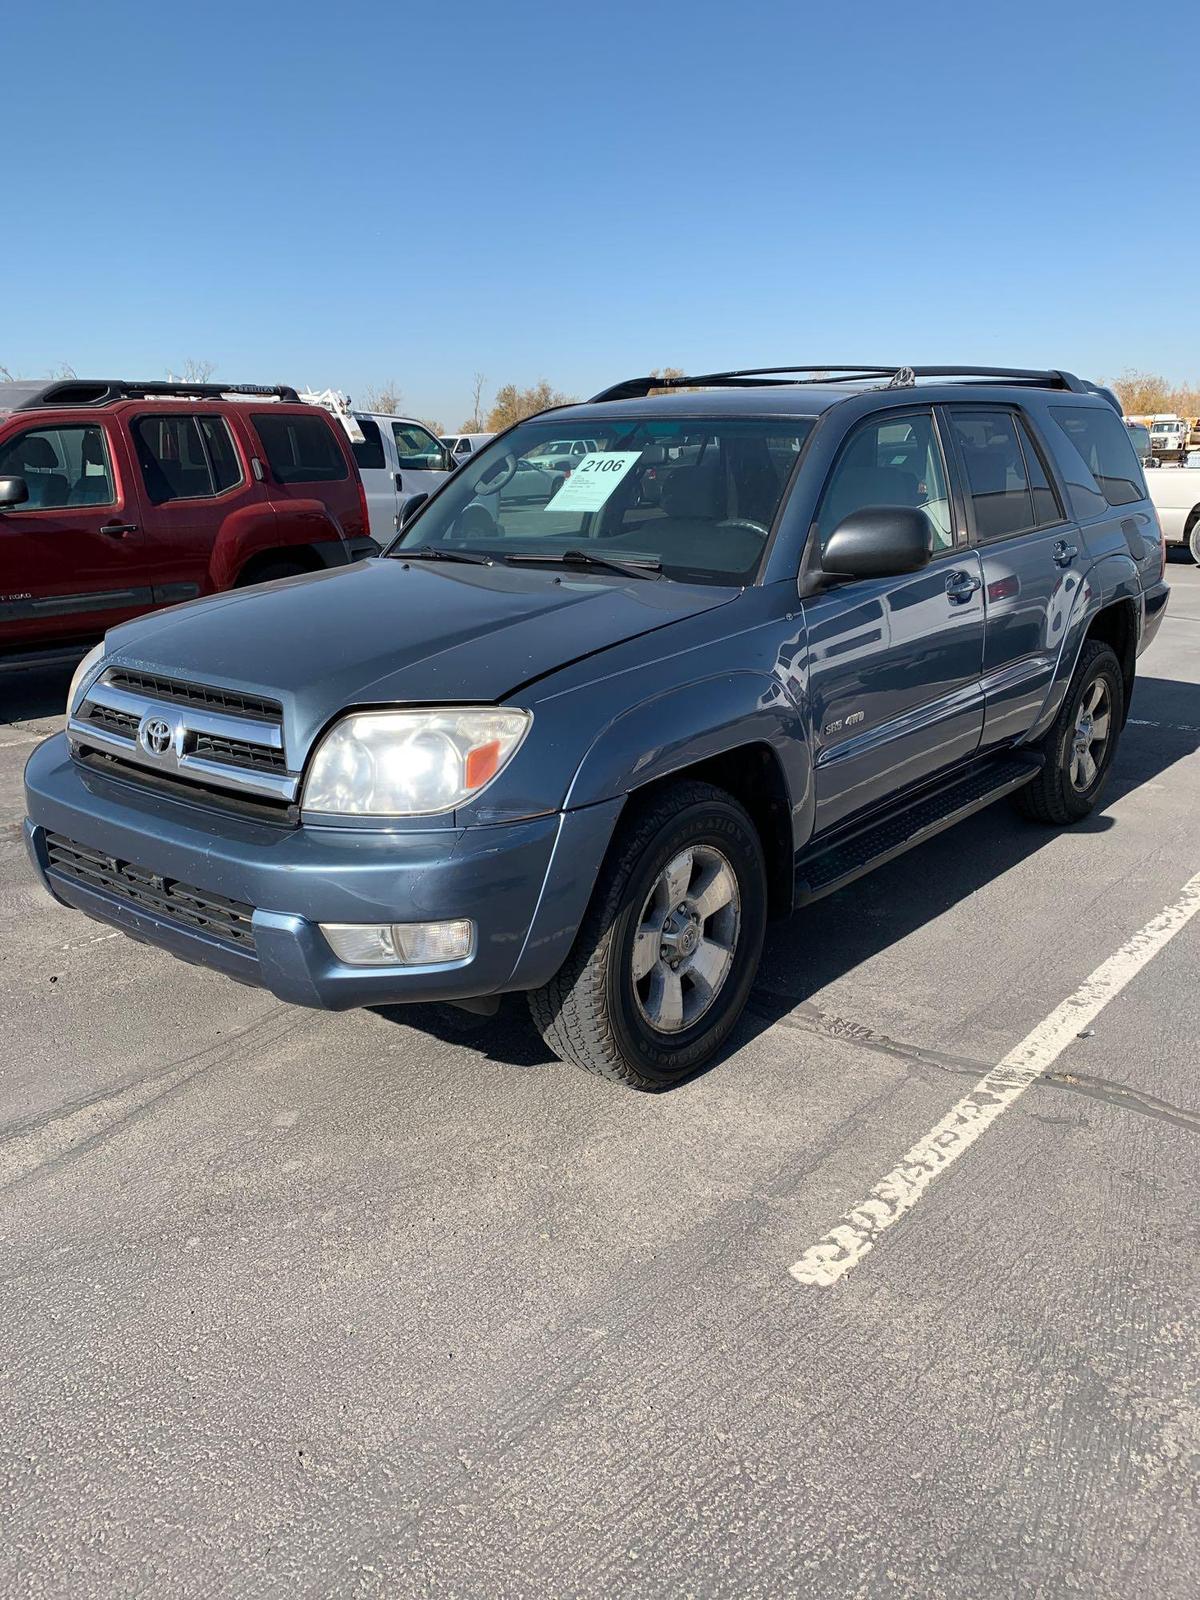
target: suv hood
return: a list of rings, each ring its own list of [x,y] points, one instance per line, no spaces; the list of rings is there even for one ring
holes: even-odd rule
[[[115,628],[106,635],[106,658],[128,667],[281,699],[289,751],[303,751],[328,720],[347,707],[363,705],[498,702],[520,687],[585,656],[726,603],[740,593],[739,589],[587,574],[560,568],[491,567],[373,558],[342,569],[290,578],[181,605]]]

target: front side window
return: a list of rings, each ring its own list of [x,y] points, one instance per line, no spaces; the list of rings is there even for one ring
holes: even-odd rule
[[[347,463],[338,446],[332,423],[321,416],[306,416],[282,412],[255,414],[252,419],[273,477],[279,484],[344,480],[348,475]]]
[[[976,536],[983,541],[1009,537],[1035,529],[1040,523],[1035,513],[1030,476],[1018,431],[1017,419],[1011,411],[951,410],[951,422],[960,451],[973,509]]]
[[[415,423],[393,422],[392,427],[396,445],[398,465],[401,469],[437,471],[443,469],[445,464],[444,453],[436,438],[426,429]]]
[[[24,479],[28,490],[28,500],[6,510],[6,515],[39,510],[115,504],[116,495],[106,438],[102,426],[92,424],[33,428],[0,445],[0,476],[17,476]]]
[[[1128,429],[1109,407],[1051,406],[1051,414],[1073,448],[1073,455],[1079,458],[1109,506],[1117,507],[1141,501],[1147,497],[1144,477]]]
[[[174,413],[140,417],[134,421],[131,431],[139,466],[149,499],[156,505],[182,499],[211,498],[242,482],[241,465],[226,422],[220,416],[198,416]]]
[[[897,416],[893,413],[867,420],[852,433],[834,467],[816,518],[821,549],[837,526],[853,512],[884,506],[922,509],[931,525],[932,549],[935,553],[952,548],[954,541],[944,466],[931,413]]]
[[[450,552],[484,552],[496,559],[559,561],[570,551],[630,563],[659,564],[666,578],[701,583],[740,584],[752,582],[813,419],[809,418],[616,418],[600,429],[591,417],[570,437],[564,436],[564,417],[553,423],[531,419],[471,454],[454,477],[415,518],[390,554],[403,558],[407,549],[430,546]]]

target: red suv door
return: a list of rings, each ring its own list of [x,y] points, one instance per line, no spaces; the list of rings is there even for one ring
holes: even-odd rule
[[[0,650],[29,650],[99,636],[109,627],[150,608],[154,603],[140,522],[141,512],[134,474],[118,429],[109,418],[59,412],[10,418],[0,433],[0,475],[24,478],[29,496],[23,503],[0,507]]]
[[[122,408],[123,421],[140,478],[144,533],[156,604],[171,604],[230,586],[250,555],[275,543],[276,517],[265,488],[248,466],[244,440],[227,415],[215,407],[152,407],[144,402]]]

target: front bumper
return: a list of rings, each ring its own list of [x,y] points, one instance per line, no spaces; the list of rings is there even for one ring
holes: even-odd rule
[[[26,766],[26,844],[46,889],[59,901],[178,956],[266,988],[284,1001],[332,1009],[413,1001],[465,999],[539,986],[553,975],[570,949],[620,810],[620,800],[499,826],[390,833],[322,827],[282,828],[214,812],[148,792],[134,783],[93,774],[72,759],[63,734],[40,745]],[[252,906],[253,944],[239,946],[121,896],[70,877],[51,864],[47,834],[63,837],[153,875]],[[469,916],[477,926],[476,952],[469,961],[443,967],[371,968],[340,964],[319,930],[318,923],[445,920]]]

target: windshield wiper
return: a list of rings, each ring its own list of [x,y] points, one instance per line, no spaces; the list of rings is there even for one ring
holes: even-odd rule
[[[561,564],[614,572],[624,576],[639,578],[653,578],[662,573],[662,563],[656,558],[636,558],[625,561],[598,555],[581,549],[570,549],[562,553],[514,552],[506,558],[511,562],[531,562]]]
[[[496,560],[504,561],[505,557],[497,555],[465,549],[423,545],[409,548],[400,547],[394,552],[397,559],[440,560],[471,564],[495,564]]]

